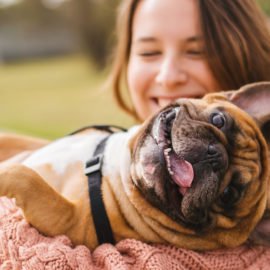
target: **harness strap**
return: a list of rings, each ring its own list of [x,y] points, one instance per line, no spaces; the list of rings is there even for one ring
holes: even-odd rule
[[[81,132],[88,129],[95,129],[107,132],[112,134],[113,133],[119,131],[127,132],[126,131],[128,130],[124,128],[116,125],[88,125],[90,126],[85,126],[74,131],[68,134],[69,135],[73,135],[77,133]]]
[[[101,168],[103,160],[103,154],[107,140],[108,140],[109,136],[107,136],[100,142],[95,150],[93,158],[89,160],[86,164],[85,173],[88,177],[88,189],[91,206],[92,215],[97,236],[99,244],[108,243],[114,244],[115,242],[112,231],[110,223],[106,211],[102,197],[101,186],[102,175],[101,172]]]

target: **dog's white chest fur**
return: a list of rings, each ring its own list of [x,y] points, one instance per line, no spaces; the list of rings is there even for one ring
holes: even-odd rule
[[[23,162],[23,164],[31,168],[39,167],[44,164],[50,164],[56,172],[60,174],[64,173],[67,167],[71,164],[75,162],[80,161],[84,163],[92,156],[96,146],[98,143],[106,134],[103,135],[99,134],[80,134],[82,135],[68,136],[60,139],[39,150],[34,153]]]

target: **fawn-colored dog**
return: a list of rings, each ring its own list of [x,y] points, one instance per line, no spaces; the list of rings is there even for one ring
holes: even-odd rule
[[[223,247],[234,247],[250,239],[256,243],[269,244],[269,222],[268,218],[269,204],[269,150],[268,145],[270,136],[270,83],[260,83],[245,86],[241,90],[208,94],[202,100],[188,99],[181,99],[165,108],[140,126],[134,127],[127,132],[117,132],[110,136],[105,147],[102,168],[102,197],[113,235],[116,241],[126,238],[132,238],[154,243],[170,243],[180,247],[199,250],[206,250]],[[52,236],[65,233],[76,244],[85,244],[92,249],[99,244],[96,233],[90,204],[87,178],[84,172],[84,167],[87,160],[93,153],[97,144],[106,136],[106,132],[93,129],[89,129],[45,145],[37,150],[23,151],[0,164],[0,196],[14,197],[18,206],[23,209],[26,219],[42,233]],[[13,149],[22,140],[16,139],[12,144]],[[42,142],[32,147],[37,148]],[[22,149],[28,148],[27,143]]]

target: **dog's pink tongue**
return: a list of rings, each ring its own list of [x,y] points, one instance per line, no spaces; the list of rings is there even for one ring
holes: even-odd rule
[[[173,155],[170,159],[170,161],[171,169],[173,173],[171,176],[173,180],[179,187],[179,191],[183,194],[186,192],[189,187],[191,187],[194,177],[194,173],[192,165],[187,161],[183,159],[177,158]]]

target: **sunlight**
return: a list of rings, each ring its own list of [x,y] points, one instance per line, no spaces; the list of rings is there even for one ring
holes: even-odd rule
[[[4,8],[12,5],[19,4],[17,3],[22,2],[22,0],[0,0],[0,8]]]
[[[63,4],[65,2],[70,1],[68,0],[42,0],[43,5],[48,8],[56,8]]]

